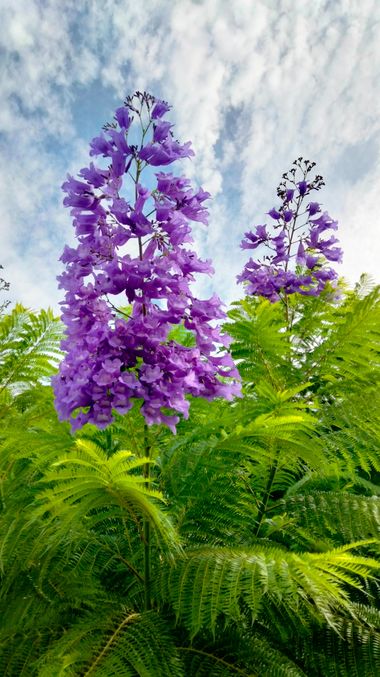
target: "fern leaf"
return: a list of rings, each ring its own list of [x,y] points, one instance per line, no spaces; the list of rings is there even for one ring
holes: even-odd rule
[[[9,389],[14,394],[41,380],[46,379],[53,373],[62,354],[59,348],[59,343],[62,337],[62,326],[50,310],[46,311],[43,310],[36,314],[17,304],[12,312],[0,319],[0,392]]]
[[[54,643],[38,664],[38,677],[57,677],[62,674],[80,677],[111,677],[134,677],[138,675],[149,677],[184,677],[181,660],[171,638],[170,630],[165,621],[153,612],[138,613],[124,609],[121,613],[104,619],[91,617],[80,621]]]
[[[298,606],[305,606],[309,613],[317,615],[330,625],[334,626],[334,611],[339,608],[346,610],[350,608],[346,585],[361,588],[360,578],[369,576],[380,567],[376,560],[353,555],[349,550],[362,544],[357,543],[322,554],[304,553],[297,554],[259,545],[248,550],[231,550],[223,548],[201,548],[186,553],[186,557],[179,560],[176,567],[163,568],[157,592],[164,599],[171,599],[177,617],[182,619],[193,637],[203,628],[215,629],[217,618],[222,614],[231,621],[238,622],[241,616],[241,602],[246,604],[255,618],[260,612],[266,596],[280,607],[284,603],[297,616]]]

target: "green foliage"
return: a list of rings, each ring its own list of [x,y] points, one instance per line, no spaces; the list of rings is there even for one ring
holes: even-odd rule
[[[4,396],[4,391],[9,391],[14,394],[29,387],[44,378],[50,377],[52,370],[62,356],[58,343],[62,335],[62,327],[50,310],[46,311],[43,310],[36,314],[17,304],[9,315],[4,315],[0,320],[0,396]]]
[[[234,403],[191,401],[191,417],[179,423],[177,436],[159,428],[146,429],[137,404],[127,416],[117,416],[114,424],[102,432],[88,425],[74,439],[66,424],[57,421],[48,380],[59,358],[60,324],[48,313],[33,314],[19,306],[0,320],[1,431],[0,436],[0,673],[6,677],[96,676],[193,677],[295,677],[342,676],[373,677],[380,673],[379,544],[380,519],[379,446],[379,294],[364,281],[354,292],[344,292],[339,305],[328,298],[292,298],[285,313],[281,305],[247,298],[233,306],[228,329],[233,337],[232,349],[244,379],[244,397]],[[193,339],[185,331],[173,337],[188,346]],[[147,554],[150,577],[147,596]]]
[[[290,356],[291,348],[288,333],[284,324],[283,313],[280,304],[272,304],[266,300],[259,301],[255,298],[247,298],[234,304],[228,316],[234,321],[225,326],[228,332],[235,340],[233,346],[233,354],[239,365],[239,370],[244,380],[245,387],[249,390],[259,381],[263,380],[275,388],[285,386],[289,381]]]
[[[192,347],[196,345],[194,334],[189,330],[187,330],[183,324],[173,326],[171,330],[168,335],[168,339],[175,342],[187,347]]]
[[[47,523],[46,512],[49,512],[53,527],[58,517],[61,529],[68,530],[73,521],[89,522],[93,529],[111,520],[131,521],[142,539],[143,518],[148,519],[158,535],[158,545],[168,548],[174,555],[177,541],[172,525],[157,504],[165,501],[161,492],[151,487],[152,480],[143,476],[143,469],[154,462],[149,457],[135,458],[130,450],[118,450],[109,456],[93,441],[78,438],[75,443],[75,449],[52,464],[51,470],[45,473],[43,483],[47,488],[39,494],[40,505],[34,509],[32,515],[37,519],[43,515]]]
[[[378,496],[364,496],[351,493],[347,491],[314,491],[308,493],[291,495],[284,498],[277,509],[278,514],[285,513],[294,525],[292,537],[296,542],[298,538],[310,545],[314,542],[316,547],[323,540],[332,543],[348,543],[362,538],[369,539],[380,539],[380,500]]]
[[[252,620],[257,619],[267,604],[282,607],[297,620],[299,614],[311,614],[324,619],[328,625],[334,627],[336,611],[349,609],[349,598],[345,588],[346,584],[363,589],[359,578],[368,576],[379,568],[380,563],[372,559],[351,554],[351,549],[368,544],[361,542],[320,554],[310,553],[290,553],[266,543],[259,543],[250,549],[230,550],[223,548],[203,548],[186,552],[186,557],[178,561],[175,567],[162,568],[158,585],[162,600],[170,600],[177,615],[189,630],[192,638],[202,629],[209,629],[214,633],[221,613],[228,622],[241,622],[242,608],[249,609]]]
[[[49,650],[36,665],[39,677],[57,677],[63,675],[73,677],[79,674],[88,677],[93,675],[107,677],[111,675],[123,677],[135,677],[135,675],[157,675],[157,677],[185,677],[179,656],[170,634],[170,630],[165,621],[153,612],[138,613],[121,608],[116,614],[95,618],[84,618],[61,637],[54,642]]]

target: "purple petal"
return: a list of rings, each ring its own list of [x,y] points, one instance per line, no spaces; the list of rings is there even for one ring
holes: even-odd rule
[[[277,220],[281,218],[281,214],[274,208],[272,208],[268,213],[273,219]]]
[[[306,181],[302,181],[298,183],[297,184],[300,196],[304,196],[307,191],[308,187],[308,185]]]

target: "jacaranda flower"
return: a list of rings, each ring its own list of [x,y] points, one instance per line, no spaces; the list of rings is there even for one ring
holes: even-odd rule
[[[216,322],[225,316],[217,296],[203,301],[195,298],[190,288],[196,274],[212,274],[211,262],[201,260],[187,245],[192,242],[190,221],[207,224],[208,212],[204,203],[211,196],[201,189],[194,190],[187,178],[160,171],[154,174],[151,168],[161,167],[194,155],[190,142],[183,144],[173,138],[172,124],[163,119],[170,106],[146,93],[138,92],[116,110],[114,122],[90,143],[90,155],[99,159],[79,171],[80,181],[69,175],[62,187],[66,194],[64,205],[70,207],[78,244],[76,248],[65,247],[61,259],[66,268],[58,280],[65,291],[62,318],[67,330],[62,346],[66,354],[53,381],[57,409],[61,419],[70,419],[74,430],[88,421],[102,428],[112,422],[114,410],[124,414],[131,408],[133,399],[141,400],[141,411],[148,424],[164,423],[174,431],[180,414],[186,417],[189,409],[188,394],[213,400],[216,396],[231,399],[240,393],[239,375],[231,357],[221,346],[228,346],[229,338],[220,331]],[[193,346],[184,346],[170,337],[174,325],[181,325],[192,337]],[[136,129],[140,135],[136,145]]]
[[[309,202],[305,209],[303,205],[304,200],[311,192],[319,190],[324,184],[322,177],[317,175],[312,181],[309,175],[315,164],[298,158],[289,172],[283,175],[283,179],[277,190],[277,195],[283,201],[280,207],[271,209],[268,214],[276,223],[271,225],[272,232],[268,231],[266,225],[258,225],[253,232],[246,232],[241,244],[242,249],[255,249],[263,244],[265,255],[256,261],[249,260],[237,281],[245,283],[248,294],[263,296],[273,302],[277,301],[292,293],[317,296],[338,277],[336,271],[327,265],[329,261],[340,262],[342,258],[342,249],[333,246],[338,240],[333,236],[325,240],[321,235],[327,230],[337,230],[337,224],[326,211],[316,218],[310,218],[322,212],[319,202]]]

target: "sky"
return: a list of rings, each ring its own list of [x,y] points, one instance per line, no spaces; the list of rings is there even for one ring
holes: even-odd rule
[[[199,284],[203,298],[216,292],[227,305],[243,293],[234,280],[249,257],[238,247],[245,231],[270,218],[264,215],[277,204],[276,187],[284,173],[298,156],[317,162],[317,172],[323,175],[327,186],[317,195],[323,206],[339,223],[339,236],[345,255],[338,271],[353,285],[364,271],[379,281],[380,244],[378,211],[380,180],[380,0],[92,0],[0,0],[0,210],[0,263],[5,267],[1,275],[12,285],[7,297],[34,309],[50,306],[57,310],[62,296],[55,278],[62,268],[59,259],[65,243],[74,244],[69,210],[63,208],[61,185],[68,172],[75,174],[88,163],[88,144],[125,98],[139,88],[173,104],[170,118],[175,124],[175,136],[182,141],[192,140],[195,158],[183,162],[182,172],[212,194],[209,227],[194,223],[195,246],[203,258],[212,258],[216,275]]]

